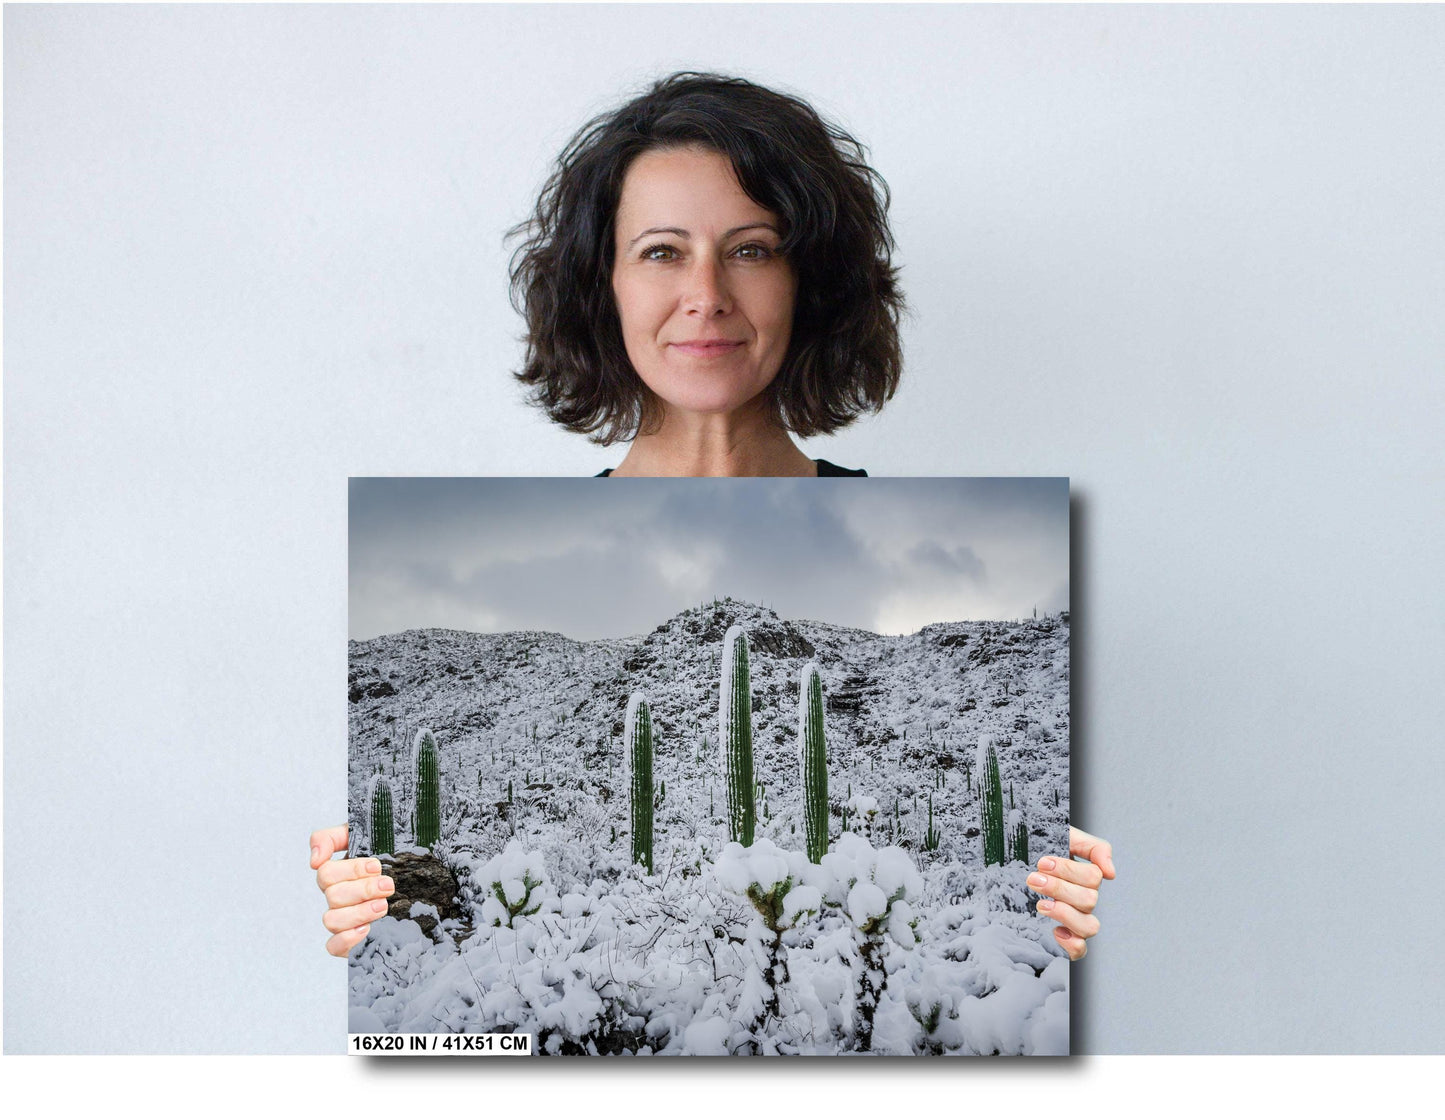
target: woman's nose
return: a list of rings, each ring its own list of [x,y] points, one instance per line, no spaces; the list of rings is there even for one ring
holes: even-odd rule
[[[705,317],[727,313],[731,308],[731,299],[725,275],[720,262],[700,256],[689,270],[687,276],[687,286],[684,296],[684,309],[689,312],[696,312]]]

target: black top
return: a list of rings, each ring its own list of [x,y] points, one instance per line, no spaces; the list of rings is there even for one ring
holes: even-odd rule
[[[819,477],[867,477],[867,470],[856,470],[840,467],[826,460],[816,459],[816,463]],[[609,467],[594,477],[607,477],[612,473]]]

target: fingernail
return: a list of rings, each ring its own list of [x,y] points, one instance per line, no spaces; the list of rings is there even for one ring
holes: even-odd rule
[[[364,937],[369,931],[370,925],[368,924],[357,928],[356,932],[359,937]]]
[[[383,876],[379,881],[379,889],[384,893],[391,893],[394,889],[394,883],[391,878]]]
[[[1074,935],[1065,927],[1061,926],[1057,926],[1054,931],[1055,935],[1061,940],[1068,940]]]
[[[1027,883],[1031,886],[1038,888],[1046,887],[1048,881],[1046,876],[1039,874],[1032,874],[1028,876]]]
[[[1045,857],[1039,861],[1039,865],[1038,865],[1041,870],[1048,871],[1055,869],[1055,861],[1053,857]]]
[[[1040,900],[1037,906],[1039,910],[1046,911],[1051,910],[1054,905],[1054,900],[1049,898],[1045,898]]]
[[[381,871],[381,865],[378,859],[370,859],[365,866],[365,872],[368,874],[379,874]]]
[[[311,858],[312,862],[317,861],[320,855],[320,848],[314,846],[311,850]]]
[[[374,900],[371,904],[372,911],[378,913],[382,913],[386,911],[389,905],[383,900]]]

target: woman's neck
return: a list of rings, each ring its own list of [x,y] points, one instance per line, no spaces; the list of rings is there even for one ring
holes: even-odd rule
[[[621,464],[611,472],[613,476],[789,477],[817,475],[816,463],[795,445],[787,431],[762,416],[757,410],[724,414],[679,413],[669,409],[658,431],[635,438]]]

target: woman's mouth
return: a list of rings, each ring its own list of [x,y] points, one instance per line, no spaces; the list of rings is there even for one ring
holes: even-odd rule
[[[670,344],[676,349],[685,354],[693,356],[708,357],[730,353],[742,346],[742,342],[722,340],[706,340],[704,341],[678,342]]]

